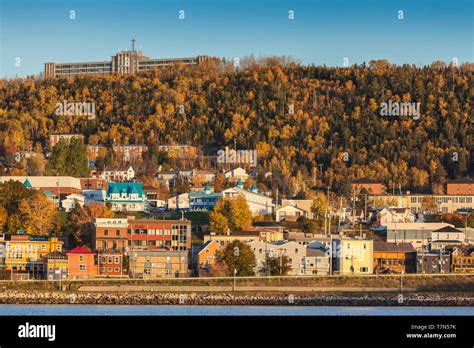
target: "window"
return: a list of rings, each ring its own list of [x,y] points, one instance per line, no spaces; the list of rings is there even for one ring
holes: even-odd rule
[[[119,256],[115,256],[115,264],[119,264],[120,263],[120,259]]]
[[[120,272],[119,268],[114,268],[114,272],[116,273]]]
[[[86,265],[82,264],[79,266],[79,270],[82,271],[86,271]]]
[[[84,260],[83,255],[80,255],[79,257],[79,261],[82,262],[83,262],[83,258]]]
[[[120,230],[116,230],[116,236],[120,236]]]
[[[104,231],[104,236],[108,236],[108,231],[106,228]]]
[[[360,271],[361,273],[365,273],[368,272],[368,268],[366,267],[360,267]]]
[[[112,272],[112,268],[110,266],[108,269],[109,274],[110,273]]]

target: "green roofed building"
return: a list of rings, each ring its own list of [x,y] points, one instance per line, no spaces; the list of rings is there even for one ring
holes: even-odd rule
[[[106,202],[110,202],[112,211],[128,211],[132,212],[143,211],[145,210],[145,200],[142,188],[142,182],[122,182],[120,183],[109,183],[109,184],[106,196]]]

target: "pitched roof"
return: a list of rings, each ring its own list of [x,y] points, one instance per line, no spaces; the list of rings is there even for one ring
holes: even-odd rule
[[[352,182],[354,184],[377,184],[381,183],[381,182],[370,179],[365,177],[365,178],[354,179]]]
[[[474,179],[468,178],[457,178],[457,179],[446,182],[449,184],[474,184]]]
[[[373,251],[376,252],[404,252],[406,253],[417,252],[411,243],[400,243],[378,242],[374,242],[373,247]]]
[[[75,248],[66,252],[66,254],[96,254],[93,252],[89,249],[82,247],[79,246]]]
[[[113,193],[125,193],[129,194],[134,193],[138,193],[139,197],[143,197],[142,183],[140,182],[122,182],[120,183],[109,183],[109,186],[107,191],[107,195],[109,195]]]
[[[452,233],[450,232],[458,233],[462,233],[462,231],[453,227],[447,225],[437,230],[432,231],[435,232],[445,232]]]
[[[221,250],[222,248],[219,243],[218,243],[214,240],[211,239],[204,243],[198,251],[198,254],[205,250],[210,244],[215,243],[216,243],[217,247],[218,246]]]

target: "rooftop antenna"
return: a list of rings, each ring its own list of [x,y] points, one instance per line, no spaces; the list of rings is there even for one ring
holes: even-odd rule
[[[131,40],[132,44],[132,51],[135,51],[135,44],[136,40],[133,36]]]

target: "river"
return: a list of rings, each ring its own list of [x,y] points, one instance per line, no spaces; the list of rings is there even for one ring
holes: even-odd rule
[[[0,305],[0,316],[10,316],[14,315],[25,316],[63,316],[67,315],[84,316],[162,316],[277,316],[431,316],[441,316],[445,315],[462,316],[474,316],[474,307],[372,307],[312,306],[199,306],[177,305],[59,305]]]

